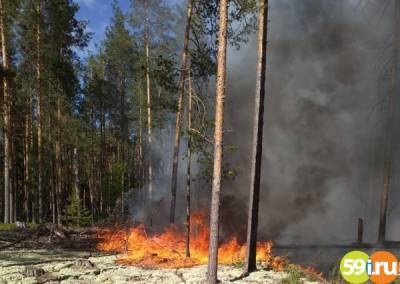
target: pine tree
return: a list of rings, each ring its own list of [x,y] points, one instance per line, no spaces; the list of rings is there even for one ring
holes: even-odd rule
[[[15,197],[15,192],[13,192],[13,179],[12,168],[13,164],[12,139],[12,119],[11,115],[12,97],[10,82],[11,75],[10,64],[9,49],[10,37],[9,39],[10,31],[9,24],[11,20],[7,17],[12,13],[10,3],[5,0],[0,0],[0,25],[2,64],[2,68],[5,75],[3,77],[3,110],[4,132],[4,223],[14,223]]]
[[[162,75],[166,73],[165,70],[170,71],[169,67],[172,60],[168,57],[173,51],[174,44],[172,40],[173,34],[171,28],[173,19],[171,11],[168,5],[162,0],[131,0],[132,11],[130,14],[130,23],[134,36],[139,39],[141,43],[143,68],[143,78],[139,79],[145,84],[145,99],[140,101],[146,101],[147,139],[147,201],[148,222],[152,225],[152,217],[153,187],[154,171],[152,154],[153,140],[153,129],[155,126],[156,116],[153,110],[158,109],[160,114],[160,108],[154,104],[155,98],[153,89],[161,90],[166,81]],[[159,74],[153,71],[157,69],[165,69]]]
[[[247,232],[247,248],[245,270],[246,273],[250,273],[256,269],[256,254],[257,240],[258,218],[261,171],[262,148],[264,117],[265,84],[266,76],[266,59],[267,37],[268,9],[268,0],[260,0],[259,3],[258,46],[258,54],[256,82],[255,105],[253,128],[252,162],[250,191]]]
[[[65,223],[69,225],[69,226],[78,227],[84,227],[89,225],[91,220],[90,212],[87,208],[83,207],[79,197],[75,192],[71,192],[70,196],[68,200],[68,204],[66,210],[66,216]]]
[[[48,199],[53,195],[56,203],[51,205],[57,207],[57,223],[61,223],[63,207],[62,197],[67,195],[62,189],[63,179],[62,157],[63,147],[62,143],[67,137],[64,132],[67,128],[65,122],[70,118],[73,111],[73,107],[74,98],[77,94],[79,83],[75,70],[76,59],[73,48],[82,48],[86,46],[90,35],[85,32],[86,23],[76,20],[75,15],[78,10],[78,6],[71,1],[57,0],[46,2],[44,8],[46,16],[45,22],[47,27],[45,35],[47,44],[41,47],[46,51],[46,56],[43,60],[45,65],[46,79],[51,83],[48,87],[48,91],[56,95],[48,98],[49,103],[55,108],[55,113],[48,114],[52,118],[52,123],[56,128],[48,130],[54,132],[55,148],[55,168],[53,180],[55,180],[55,187],[49,186],[45,195]],[[49,192],[54,188],[54,192]]]
[[[188,0],[187,15],[185,32],[183,41],[184,41],[183,49],[182,53],[181,72],[178,89],[178,105],[176,117],[175,136],[174,143],[172,172],[171,185],[171,194],[170,217],[170,222],[171,224],[175,222],[176,199],[178,167],[181,132],[183,105],[184,87],[186,78],[188,73],[189,41],[191,25],[192,10],[193,0]]]
[[[210,221],[209,255],[208,268],[208,283],[213,284],[217,283],[218,251],[219,221],[219,214],[222,166],[223,138],[224,108],[225,98],[226,68],[227,31],[228,25],[228,0],[220,0],[220,10],[219,25],[218,44],[217,67],[216,92],[215,125],[214,138],[214,161],[212,187]]]

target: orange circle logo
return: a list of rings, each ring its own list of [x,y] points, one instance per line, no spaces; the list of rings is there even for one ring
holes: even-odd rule
[[[367,264],[367,271],[371,281],[377,284],[386,284],[390,283],[396,279],[398,275],[399,271],[399,263],[397,259],[393,254],[386,251],[377,251],[371,255],[370,259]]]

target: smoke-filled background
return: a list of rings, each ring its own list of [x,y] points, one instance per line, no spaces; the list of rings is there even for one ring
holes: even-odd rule
[[[387,73],[392,47],[394,1],[306,0],[270,0],[267,93],[263,148],[262,189],[260,211],[260,234],[289,243],[305,243],[324,242],[347,243],[355,241],[357,218],[364,217],[367,241],[376,241],[380,196],[383,185],[383,159],[385,143],[388,88]],[[241,50],[229,52],[227,132],[226,137],[229,142],[239,146],[239,150],[229,159],[240,166],[241,172],[236,180],[225,185],[223,193],[235,197],[237,214],[246,214],[248,193],[252,129],[252,116],[255,80],[256,44],[253,40]],[[396,202],[392,201],[397,182],[394,166],[388,225],[388,239],[394,239],[399,228],[396,216]]]
[[[269,12],[268,39],[267,96],[265,113],[259,234],[262,239],[274,239],[281,243],[350,243],[356,239],[357,219],[364,217],[365,241],[377,241],[380,194],[383,188],[385,147],[387,140],[388,97],[390,92],[388,74],[392,61],[394,18],[394,1],[325,0],[271,0]],[[222,231],[228,235],[234,232],[244,239],[247,219],[247,205],[250,180],[250,163],[257,52],[256,35],[252,35],[247,43],[238,50],[231,46],[228,53],[228,66],[225,135],[225,145],[236,145],[237,149],[224,157],[232,165],[240,170],[235,180],[223,182],[221,211]],[[153,154],[156,164],[161,166],[155,181],[156,193],[156,210],[163,218],[153,219],[157,224],[166,225],[169,210],[172,137],[172,128],[156,134],[158,143]],[[400,209],[397,205],[400,196],[395,192],[399,184],[396,161],[397,152],[394,146],[387,239],[395,239],[400,231],[400,225],[396,217]],[[184,222],[185,206],[186,160],[180,160],[177,208],[180,221]],[[194,180],[192,199],[201,199],[199,203],[195,201],[194,210],[208,208],[211,185]],[[199,165],[193,161],[194,173],[199,172]],[[183,157],[186,150],[183,145],[181,152]],[[214,82],[210,82],[210,89],[214,89]],[[398,141],[394,134],[393,146]],[[137,217],[140,210],[133,210]]]

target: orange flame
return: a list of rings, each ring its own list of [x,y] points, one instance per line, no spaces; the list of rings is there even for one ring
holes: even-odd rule
[[[194,213],[191,218],[190,257],[185,257],[185,234],[179,231],[175,226],[171,226],[161,234],[148,234],[143,225],[124,230],[102,230],[99,234],[100,241],[97,248],[102,251],[123,253],[118,257],[118,262],[124,264],[140,265],[145,267],[174,268],[190,267],[202,264],[206,264],[208,260],[208,246],[209,230],[206,224],[204,213]],[[245,255],[246,249],[245,245],[239,244],[235,236],[219,246],[218,259],[220,264],[235,264],[243,262]],[[271,252],[272,246],[272,241],[257,243],[257,250],[256,259],[265,265],[277,270],[283,270],[286,264],[284,259],[272,256]]]

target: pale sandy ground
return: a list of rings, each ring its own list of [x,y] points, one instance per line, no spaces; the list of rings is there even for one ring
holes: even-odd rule
[[[206,266],[200,266],[192,268],[176,269],[145,269],[132,266],[125,266],[115,263],[116,256],[112,255],[93,255],[83,252],[78,252],[56,251],[19,249],[17,250],[8,250],[0,251],[0,284],[11,283],[98,283],[106,284],[111,283],[160,283],[164,284],[185,283],[204,283],[206,270]],[[287,277],[287,273],[261,270],[253,273],[248,277],[237,280],[233,280],[241,275],[242,271],[239,267],[221,266],[219,269],[219,278],[222,283],[280,283]],[[27,266],[44,269],[45,274],[38,277],[25,277],[25,270]],[[82,267],[77,265],[77,259],[88,259],[93,265],[93,267],[85,261],[88,267]],[[305,280],[304,283],[312,283]]]

